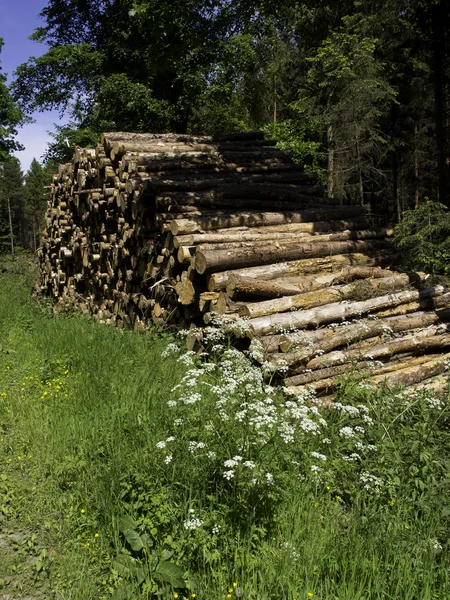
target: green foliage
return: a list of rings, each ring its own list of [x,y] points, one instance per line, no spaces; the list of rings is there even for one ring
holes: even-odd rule
[[[173,551],[165,549],[159,551],[154,549],[151,536],[145,533],[139,533],[137,523],[127,514],[119,519],[119,528],[133,554],[120,553],[113,562],[113,572],[126,581],[131,582],[119,587],[113,594],[110,600],[122,600],[137,592],[141,586],[143,592],[161,595],[169,593],[171,589],[184,588],[186,584],[183,577],[183,571],[174,563],[169,560],[173,555]]]
[[[17,133],[17,127],[25,121],[23,115],[17,104],[15,104],[6,85],[6,77],[1,72],[1,65],[0,68],[0,163],[8,161],[12,152],[24,148],[13,139]],[[4,40],[0,37],[0,55]]]
[[[24,179],[19,160],[10,158],[6,163],[0,163],[0,252],[4,253],[10,250],[11,244],[11,235],[9,215],[9,208],[11,212],[12,232],[13,233],[14,245],[19,244],[26,247],[27,235],[25,217],[26,196],[24,186]]]
[[[234,59],[239,56],[230,31],[244,29],[243,10],[236,13],[226,2],[216,1],[206,4],[199,2],[135,2],[131,1],[106,3],[90,0],[81,6],[76,2],[69,2],[63,5],[56,0],[51,0],[41,14],[47,25],[35,32],[34,39],[48,44],[50,48],[44,55],[19,67],[14,87],[16,95],[27,110],[57,108],[64,110],[73,104],[75,112],[82,113],[81,124],[83,128],[92,119],[99,127],[100,120],[110,122],[114,128],[130,130],[171,130],[185,131],[191,114],[199,106],[199,99],[225,63],[229,68],[228,54],[232,53]],[[247,95],[256,99],[257,90],[249,86]],[[233,81],[228,78],[226,85],[234,85]],[[242,68],[253,69],[246,63]],[[200,103],[205,104],[207,94]],[[87,11],[90,17],[82,18]],[[243,56],[248,55],[246,47]]]
[[[65,125],[55,125],[55,132],[51,134],[54,141],[50,143],[48,148],[43,156],[44,162],[49,168],[58,164],[68,162],[72,160],[74,148],[76,146],[91,148],[96,146],[100,140],[100,132],[93,126],[82,127],[79,122],[72,121]],[[110,129],[105,127],[104,130]],[[108,123],[103,124],[108,125]]]
[[[51,180],[50,169],[46,169],[34,158],[29,169],[25,176],[25,195],[26,199],[25,212],[25,219],[28,229],[27,246],[35,252],[43,229],[48,194],[44,187],[49,184]]]
[[[422,270],[436,274],[450,275],[450,212],[445,206],[437,202],[426,200],[415,208],[404,212],[400,222],[395,229],[394,243],[401,253],[403,264],[411,269]]]
[[[302,119],[300,114],[297,118],[287,119],[281,122],[268,125],[265,128],[266,136],[277,139],[277,148],[289,151],[296,162],[305,166],[305,168],[314,173],[322,180],[326,177],[326,172],[323,166],[324,162],[324,158],[323,145],[320,138],[321,138],[322,125],[318,119]]]

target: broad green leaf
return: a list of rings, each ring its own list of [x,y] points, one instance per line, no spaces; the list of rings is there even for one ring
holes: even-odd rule
[[[119,555],[113,563],[113,567],[117,572],[120,576],[125,577],[129,579],[134,579],[139,585],[144,580],[146,575],[144,569],[137,560],[130,556],[126,555]]]
[[[159,563],[154,573],[153,572],[154,577],[173,586],[175,588],[184,587],[185,583],[183,577],[183,573],[182,569],[175,564],[164,560],[159,562]]]

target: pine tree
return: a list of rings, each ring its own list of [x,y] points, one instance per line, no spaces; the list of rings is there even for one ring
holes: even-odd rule
[[[49,174],[36,159],[33,159],[30,168],[25,176],[25,192],[26,202],[25,215],[28,232],[28,245],[34,253],[35,252],[40,234],[43,228],[47,196],[45,189],[44,189],[49,180]]]
[[[25,208],[26,202],[25,198],[24,177],[20,166],[20,162],[16,159],[12,159],[8,162],[0,163],[0,211],[1,243],[3,252],[10,250],[13,255],[16,245],[26,246],[27,242],[27,235],[25,213]]]

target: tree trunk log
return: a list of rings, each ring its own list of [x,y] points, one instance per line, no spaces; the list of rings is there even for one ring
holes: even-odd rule
[[[353,361],[368,360],[372,359],[377,360],[386,360],[397,354],[424,352],[440,348],[444,348],[450,345],[450,334],[435,335],[437,329],[431,328],[417,333],[374,346],[367,352],[361,352],[360,349],[353,349],[345,351],[336,351],[313,359],[307,363],[306,368],[309,369],[327,368]]]
[[[272,239],[282,239],[283,236],[291,236],[295,234],[308,234],[325,233],[335,231],[347,232],[347,230],[361,230],[367,225],[367,221],[365,217],[346,220],[330,221],[321,221],[302,223],[288,223],[283,225],[251,228],[245,227],[235,227],[227,229],[221,229],[211,232],[174,236],[174,244],[175,248],[184,245],[198,245],[204,243],[222,243],[228,241],[251,241],[261,239],[269,240]]]
[[[351,344],[357,341],[379,335],[381,336],[431,326],[441,322],[450,322],[450,309],[445,311],[416,312],[405,316],[387,318],[383,320],[365,320],[345,326],[331,327],[321,329],[316,332],[300,332],[296,334],[282,334],[278,336],[278,345],[281,351],[288,354],[283,355],[290,365],[309,360],[317,353],[325,354],[337,348]],[[306,345],[308,347],[292,352],[295,348]],[[316,339],[318,332],[323,332],[321,339]],[[314,339],[315,344],[313,348],[310,339]]]
[[[296,309],[307,309],[316,306],[321,306],[333,303],[356,298],[372,298],[376,295],[381,295],[387,292],[404,288],[410,285],[410,279],[408,275],[402,274],[397,274],[390,277],[378,279],[368,279],[357,281],[353,283],[294,295],[286,296],[270,300],[252,303],[238,304],[240,314],[251,318],[260,317],[276,313],[280,313]]]
[[[388,243],[383,240],[368,240],[366,241],[320,242],[311,242],[288,245],[274,244],[268,244],[263,248],[251,248],[228,250],[209,250],[202,252],[197,251],[195,255],[195,268],[199,274],[210,272],[275,263],[279,261],[294,260],[309,258],[317,258],[348,253],[357,253],[380,250],[389,247]]]
[[[368,266],[385,266],[391,264],[393,259],[392,253],[380,251],[367,254],[358,253],[300,260],[294,261],[276,263],[268,265],[229,270],[222,272],[211,274],[207,276],[208,291],[218,291],[225,290],[228,280],[231,275],[237,275],[252,278],[259,278],[267,280],[272,280],[281,277],[307,275],[313,273],[332,272],[336,269],[359,265]]]
[[[298,329],[315,326],[336,321],[343,321],[356,316],[360,316],[388,306],[403,304],[415,300],[420,300],[440,295],[443,291],[442,285],[418,291],[416,290],[404,291],[362,301],[349,303],[335,303],[322,307],[290,313],[284,313],[252,319],[250,321],[254,334],[258,336],[269,334],[281,328],[288,329]]]
[[[281,225],[287,223],[300,223],[326,220],[343,219],[350,217],[362,217],[363,209],[357,206],[349,206],[336,209],[329,209],[321,211],[305,210],[294,212],[269,212],[249,211],[236,213],[224,211],[217,211],[215,217],[212,213],[206,218],[201,216],[175,220],[170,225],[170,229],[173,235],[187,234],[245,225],[247,227],[260,227],[264,225]]]

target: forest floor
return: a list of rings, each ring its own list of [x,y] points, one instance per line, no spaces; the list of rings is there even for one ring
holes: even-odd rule
[[[50,303],[30,298],[36,276],[33,263],[25,257],[13,264],[0,258],[0,600],[234,600],[440,600],[450,597],[450,394],[439,396],[385,388],[369,389],[353,373],[343,378],[333,411],[319,411],[309,395],[286,400],[242,354],[231,349],[227,339],[215,339],[216,352],[201,360],[186,351],[173,335],[156,330],[144,335],[93,323],[87,317],[73,313],[53,314]]]

